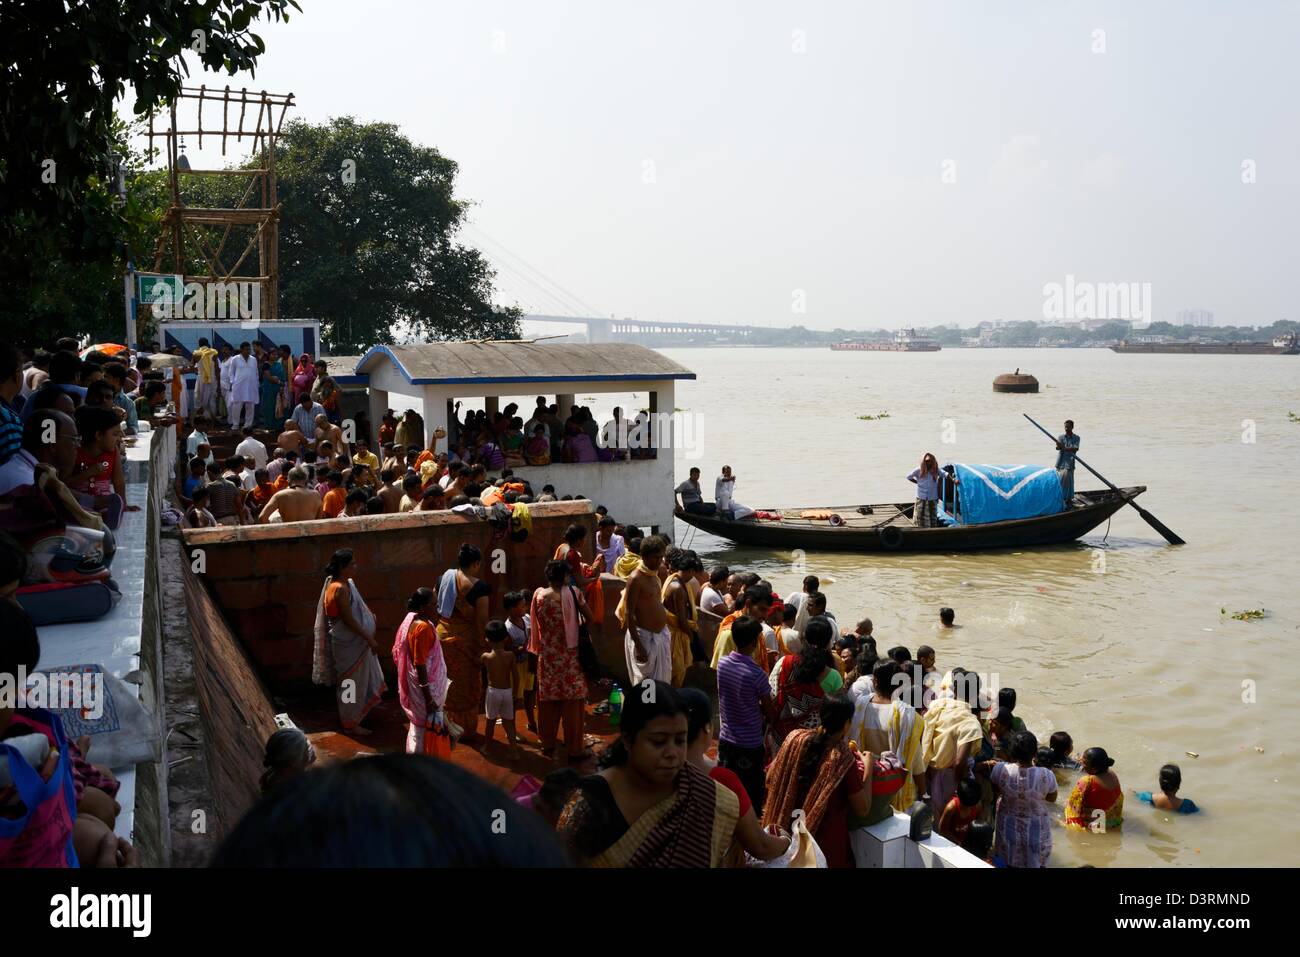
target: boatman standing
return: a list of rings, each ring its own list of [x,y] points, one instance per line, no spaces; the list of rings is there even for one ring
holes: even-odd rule
[[[1061,483],[1065,503],[1067,508],[1074,497],[1074,481],[1075,459],[1081,441],[1079,436],[1073,432],[1074,424],[1072,420],[1066,420],[1064,424],[1065,432],[1057,438],[1058,458],[1056,462],[1056,469]]]

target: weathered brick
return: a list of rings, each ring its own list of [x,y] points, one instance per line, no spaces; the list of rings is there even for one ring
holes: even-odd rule
[[[270,599],[269,581],[265,579],[229,579],[227,580],[216,580],[212,583],[219,605],[228,612],[249,610],[259,608],[269,603]]]
[[[270,600],[287,606],[299,603],[317,603],[323,587],[324,576],[315,574],[299,574],[275,576],[267,578]]]
[[[215,580],[246,577],[250,574],[250,557],[248,551],[239,545],[217,545],[188,546],[185,551],[193,570],[197,566],[203,570],[199,574],[200,578]]]

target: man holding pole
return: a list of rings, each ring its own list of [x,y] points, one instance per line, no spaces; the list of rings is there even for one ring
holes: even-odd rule
[[[1065,432],[1057,437],[1056,444],[1058,456],[1055,466],[1061,483],[1065,503],[1067,508],[1074,497],[1074,481],[1075,459],[1081,441],[1079,436],[1073,432],[1074,423],[1071,419],[1064,422]]]

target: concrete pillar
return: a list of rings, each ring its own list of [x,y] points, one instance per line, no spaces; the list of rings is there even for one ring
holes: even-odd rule
[[[490,422],[496,414],[500,411],[499,402],[499,397],[495,396],[489,396],[484,398],[484,407],[487,415]]]
[[[446,432],[448,431],[447,400],[453,397],[449,391],[445,388],[426,386],[423,393],[424,405],[424,415],[426,431],[425,439],[427,448],[427,442],[434,434],[436,429],[441,428]],[[447,440],[443,439],[437,446],[437,451],[445,451],[447,447]]]
[[[557,414],[561,422],[566,421],[570,414],[571,407],[576,404],[576,394],[570,393],[568,394],[556,394]]]

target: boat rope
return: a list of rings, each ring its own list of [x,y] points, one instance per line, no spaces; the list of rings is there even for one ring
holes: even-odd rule
[[[1106,531],[1104,535],[1102,544],[1106,545],[1110,529],[1111,520],[1109,517],[1107,520],[1107,527]]]

